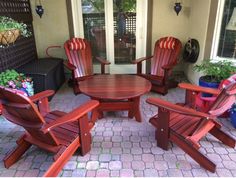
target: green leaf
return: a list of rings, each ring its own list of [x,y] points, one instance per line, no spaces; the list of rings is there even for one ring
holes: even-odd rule
[[[219,82],[224,79],[226,79],[232,75],[232,74],[236,72],[236,68],[232,63],[232,62],[224,60],[222,61],[212,63],[210,59],[206,59],[204,60],[203,60],[202,64],[194,66],[194,70],[198,72],[202,72],[206,75],[212,76],[211,78],[211,82]]]

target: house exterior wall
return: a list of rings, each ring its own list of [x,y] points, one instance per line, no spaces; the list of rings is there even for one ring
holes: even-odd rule
[[[191,83],[193,83],[198,84],[198,80],[201,75],[200,73],[193,70],[193,66],[196,64],[200,64],[203,60],[205,57],[205,48],[209,49],[209,46],[206,46],[207,33],[209,20],[216,20],[214,19],[209,19],[210,14],[210,10],[211,0],[192,0],[190,4],[191,13],[189,19],[189,27],[188,36],[192,38],[194,38],[198,40],[200,45],[200,53],[198,59],[198,60],[195,64],[185,63],[184,67],[184,71]],[[212,22],[211,25],[213,25]]]
[[[52,49],[49,53],[55,57],[60,57],[65,58],[65,55],[63,45],[66,40],[69,39],[69,30],[67,16],[66,0],[41,0],[42,5],[44,9],[44,13],[41,19],[37,14],[36,15],[35,8],[36,2],[38,2],[38,0],[31,0],[31,5],[33,17],[33,22],[36,41],[37,50],[39,58],[40,57],[44,57],[46,56],[45,51],[46,50],[48,46],[56,45],[60,45],[63,47],[60,49]]]
[[[153,0],[153,4],[151,38],[151,45],[153,51],[155,41],[161,37],[166,36],[174,36],[181,40],[183,45],[185,44],[189,37],[198,39],[200,46],[200,53],[197,64],[201,63],[204,58],[208,57],[209,51],[211,48],[211,37],[213,32],[209,31],[209,26],[214,26],[214,23],[211,22],[215,20],[210,18],[210,12],[213,0],[182,0],[183,9],[177,16],[173,9],[175,1],[173,0]],[[36,43],[39,57],[45,57],[45,51],[47,46],[56,45],[62,45],[69,37],[69,31],[67,15],[66,0],[42,0],[42,4],[45,10],[43,17],[40,19],[38,15],[35,12],[35,4],[36,0],[31,0],[32,10],[33,14]],[[174,69],[178,71],[184,71],[190,81],[197,84],[200,74],[194,71],[193,70],[193,64],[185,62],[181,59],[179,65]],[[57,49],[52,51],[53,56],[65,58],[64,49]],[[214,18],[216,12],[212,10],[213,14],[211,14]],[[214,6],[215,10],[216,6]]]
[[[190,0],[183,0],[183,6],[184,4],[183,10],[179,13],[178,17],[176,14],[173,8],[174,8],[174,2],[176,1],[170,0],[154,0],[153,3],[153,12],[152,41],[153,47],[154,45],[156,40],[164,36],[170,36],[170,35],[174,36],[178,38],[182,41],[187,41],[186,37],[186,33],[188,33],[189,23],[189,19],[190,11],[189,13]]]
[[[154,48],[155,42],[160,38],[166,36],[173,36],[179,39],[183,44],[187,41],[189,36],[188,34],[190,21],[189,22],[190,14],[190,5],[193,0],[182,0],[183,4],[182,2],[183,7],[181,12],[180,12],[178,16],[176,14],[174,10],[174,5],[175,1],[171,0],[153,0],[153,10],[152,31],[152,51]],[[181,58],[179,63],[175,68],[175,70],[179,71],[183,71],[183,62]]]

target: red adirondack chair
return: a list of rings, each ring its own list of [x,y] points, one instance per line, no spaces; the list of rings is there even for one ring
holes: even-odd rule
[[[99,105],[99,101],[92,100],[77,108],[69,113],[67,113],[60,111],[50,111],[49,109],[47,97],[52,95],[55,91],[49,90],[37,94],[31,97],[24,96],[23,94],[17,92],[0,86],[0,100],[3,106],[2,114],[9,121],[21,126],[25,129],[25,133],[16,141],[17,145],[4,159],[4,164],[7,169],[22,157],[21,156],[28,150],[32,144],[47,151],[54,153],[54,161],[43,176],[57,176],[63,167],[78,148],[82,149],[80,154],[84,155],[91,150],[91,138],[90,129],[93,124],[88,121],[87,113]],[[35,103],[39,103],[36,107]]]
[[[213,91],[213,95],[212,97],[208,97],[202,96],[202,93],[207,93],[203,91],[207,88],[205,87],[199,87],[201,86],[197,87],[202,90],[201,91],[195,92],[195,97],[196,95],[195,102],[195,103],[197,110],[205,112],[208,112],[212,104],[214,104],[215,100],[217,96],[223,88],[227,86],[229,84],[234,81],[236,81],[236,74],[234,74],[227,79],[222,81],[219,86],[218,89],[214,89],[210,90]],[[188,84],[184,86],[190,87],[192,87]],[[227,114],[222,114],[225,116],[227,116]],[[184,87],[182,84],[182,88]]]
[[[199,140],[203,137],[208,133],[213,135],[223,143],[231,147],[235,147],[235,140],[231,137],[221,130],[221,124],[217,122],[216,118],[230,108],[235,101],[236,87],[236,82],[234,82],[221,91],[217,97],[214,103],[210,109],[207,113],[197,111],[189,107],[192,103],[190,98],[192,91],[195,91],[195,88],[190,88],[186,93],[186,103],[181,105],[179,104],[173,104],[169,102],[162,100],[158,98],[148,98],[147,102],[153,105],[158,106],[158,115],[152,117],[149,121],[156,129],[156,133],[157,145],[163,149],[167,151],[169,141],[173,142],[189,155],[204,168],[215,173],[216,165],[198,150],[200,147]]]
[[[169,77],[171,74],[172,70],[177,63],[178,63],[178,59],[181,51],[182,46],[181,42],[177,39],[173,37],[166,37],[159,39],[155,44],[154,54],[153,56],[141,58],[134,61],[131,63],[137,64],[137,75],[144,77],[149,80],[152,84],[152,91],[154,91],[160,93],[164,95],[168,93],[168,89],[176,87],[178,83],[174,80],[170,80]],[[146,60],[151,60],[151,70],[150,74],[142,74],[142,62]]]
[[[65,51],[66,54],[68,59],[66,63],[64,63],[68,69],[72,71],[72,77],[74,93],[76,94],[80,93],[79,86],[79,82],[86,79],[91,76],[94,75],[93,68],[92,54],[91,47],[89,43],[86,39],[77,38],[73,38],[70,40],[66,41],[64,45]],[[110,63],[110,62],[100,57],[96,57],[96,58],[101,64],[101,74],[105,74],[105,65],[111,64]]]

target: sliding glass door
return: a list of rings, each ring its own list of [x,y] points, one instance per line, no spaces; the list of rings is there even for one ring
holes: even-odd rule
[[[136,66],[130,63],[134,60],[139,57],[144,57],[146,50],[146,42],[147,4],[147,0],[81,0],[81,10],[82,14],[79,14],[78,17],[83,18],[79,20],[81,25],[79,29],[81,38],[81,36],[87,39],[91,42],[93,56],[98,56],[106,58],[112,63],[107,70],[111,73],[136,73]],[[96,60],[94,60],[94,61],[96,65]]]

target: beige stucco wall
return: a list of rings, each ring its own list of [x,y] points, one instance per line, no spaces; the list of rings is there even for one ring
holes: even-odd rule
[[[40,57],[45,57],[45,51],[48,46],[56,45],[60,45],[63,46],[63,44],[68,38],[69,40],[69,32],[67,16],[66,1],[67,0],[41,0],[44,11],[42,18],[41,18],[36,14],[35,9],[36,2],[38,2],[38,0],[31,0],[31,4],[33,17],[33,22],[36,41],[36,44],[39,58]],[[56,57],[60,57],[65,58],[64,49],[62,48],[60,49],[54,49],[50,51],[50,55],[51,54]]]
[[[213,2],[212,0],[182,0],[183,9],[177,17],[173,9],[175,1],[173,0],[153,0],[153,11],[152,44],[152,48],[154,48],[154,44],[157,39],[164,36],[168,36],[172,35],[180,39],[183,45],[184,46],[188,38],[194,38],[198,40],[200,44],[200,52],[198,60],[196,64],[191,64],[186,62],[181,59],[179,65],[174,70],[180,71],[184,71],[188,78],[192,83],[198,84],[198,79],[202,74],[198,73],[193,70],[193,66],[202,62],[202,61],[206,56],[209,58],[210,51],[211,47],[211,43],[214,27],[214,23],[213,23],[216,12],[217,11],[213,10],[211,15],[214,18],[209,18],[210,8]],[[215,3],[214,4],[214,8],[216,8]],[[209,34],[209,29],[211,30],[210,32],[211,34]],[[209,21],[211,26],[209,27]]]
[[[200,44],[200,54],[198,59],[197,64],[201,62],[204,58],[206,44],[208,25],[209,16],[210,10],[211,0],[182,0],[183,9],[178,16],[176,14],[173,9],[174,4],[176,0],[153,0],[153,12],[151,41],[153,50],[155,41],[161,37],[166,36],[174,36],[181,40],[182,44],[185,44],[189,37],[198,39]],[[43,6],[45,10],[43,17],[40,19],[38,15],[35,12],[35,4],[36,0],[31,0],[32,12],[33,12],[34,26],[36,41],[37,48],[39,57],[45,57],[45,50],[48,46],[55,45],[62,45],[69,37],[69,32],[67,16],[66,4],[66,0],[41,0]],[[181,59],[180,63],[175,70],[180,71],[184,71],[188,77],[189,80],[194,83],[198,83],[199,73],[193,71],[193,64],[186,63]],[[51,50],[51,54],[57,57],[61,57],[65,58],[63,47],[62,49]],[[211,47],[208,45],[208,51]]]
[[[189,19],[189,29],[188,35],[192,38],[194,38],[198,40],[200,45],[200,52],[197,63],[196,64],[200,64],[203,60],[206,46],[207,33],[208,25],[210,10],[211,0],[191,0],[190,6],[191,12]],[[195,64],[191,64],[185,63],[184,67],[184,71],[188,78],[192,83],[198,84],[198,81],[199,77],[203,74],[198,73],[193,70],[193,67]]]
[[[190,6],[191,0],[182,0],[182,3],[183,7],[181,12],[180,12],[178,16],[176,14],[174,10],[174,5],[175,1],[171,0],[153,0],[153,12],[152,33],[152,50],[154,49],[154,45],[157,39],[158,39],[165,36],[173,36],[179,39],[184,44],[187,40],[189,36],[188,34],[190,13]],[[181,58],[179,65],[174,69],[179,71],[183,70],[183,62]]]
[[[183,10],[179,13],[178,17],[176,14],[173,8],[174,8],[174,2],[176,1],[170,0],[153,0],[153,21],[152,38],[153,36],[152,44],[154,45],[155,41],[161,37],[165,36],[170,35],[174,36],[178,38],[182,41],[186,40],[186,33],[188,33],[189,18],[190,12],[189,13],[190,0],[183,0]]]

